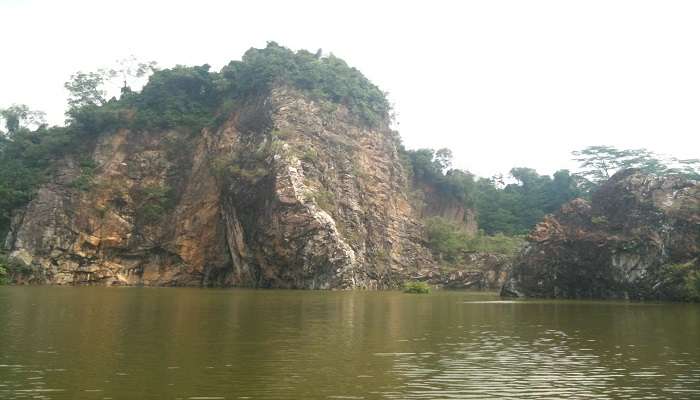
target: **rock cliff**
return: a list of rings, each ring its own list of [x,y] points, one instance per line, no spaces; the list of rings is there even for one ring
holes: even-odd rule
[[[412,204],[408,199],[409,185],[397,152],[397,139],[385,123],[374,129],[362,124],[344,107],[331,107],[289,87],[281,86],[260,97],[241,102],[217,128],[209,127],[193,133],[176,129],[136,131],[125,128],[97,135],[90,154],[68,156],[59,163],[53,182],[40,188],[34,200],[15,217],[5,245],[11,256],[31,267],[13,278],[19,282],[65,284],[142,285],[210,285],[293,288],[383,288],[396,286],[418,269],[435,264],[424,244],[420,213],[427,206]]]
[[[529,244],[516,261],[509,277],[502,289],[502,295],[509,296],[579,298],[620,298],[681,300],[696,299],[700,291],[700,183],[677,177],[654,178],[634,170],[626,170],[616,174],[593,194],[591,202],[577,199],[565,205],[556,214],[547,216],[528,236]]]

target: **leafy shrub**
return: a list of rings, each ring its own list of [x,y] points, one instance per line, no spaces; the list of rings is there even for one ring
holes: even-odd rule
[[[493,253],[507,255],[515,255],[525,245],[525,239],[521,236],[509,236],[499,233],[495,235],[486,235],[482,232],[467,241],[466,251],[471,252],[476,252]]]
[[[482,232],[476,235],[471,235],[463,230],[460,226],[443,218],[437,217],[426,219],[426,231],[429,247],[434,253],[450,263],[459,263],[465,253],[476,252],[494,253],[508,255],[513,255],[521,249],[525,242],[522,237],[499,234],[490,236],[486,235]]]
[[[329,191],[325,189],[320,189],[313,193],[312,197],[314,201],[319,207],[325,211],[330,213],[335,210],[335,198],[333,194]]]
[[[670,297],[674,297],[679,300],[700,302],[700,265],[691,261],[683,264],[671,264],[663,266],[661,269],[662,278],[669,283],[668,288],[673,292]]]
[[[5,285],[11,283],[11,275],[24,274],[30,273],[30,268],[22,262],[16,260],[10,259],[7,255],[0,253],[0,285]]]
[[[157,185],[153,185],[143,187],[139,190],[136,196],[140,205],[137,210],[137,218],[147,224],[153,224],[157,222],[169,211],[175,206],[175,193],[171,188],[166,185],[161,186]]]
[[[95,162],[90,159],[84,159],[80,161],[80,168],[81,174],[75,180],[71,182],[70,186],[78,190],[83,191],[87,191],[91,188],[93,184],[96,166]]]
[[[313,148],[309,147],[304,149],[302,153],[300,158],[305,161],[309,163],[313,163],[318,160],[319,156],[317,151]]]
[[[431,290],[429,285],[425,282],[415,281],[406,282],[403,289],[404,293],[421,294],[428,294]]]
[[[189,67],[180,66],[155,72],[139,94],[134,95],[127,103],[136,110],[133,126],[140,129],[165,129],[179,127],[185,127],[197,130],[202,128],[213,120],[215,108],[220,104],[220,92],[216,89],[215,79],[217,75],[209,72],[209,65]]]

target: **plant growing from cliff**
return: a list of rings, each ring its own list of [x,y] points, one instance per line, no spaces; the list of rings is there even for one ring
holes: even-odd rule
[[[0,285],[4,285],[9,283],[9,279],[8,276],[7,271],[4,265],[0,262]]]
[[[6,254],[0,253],[0,285],[3,285],[11,283],[11,276],[23,275],[27,275],[31,273],[31,270],[28,266],[21,262],[10,258]]]
[[[94,180],[95,170],[97,166],[93,160],[89,159],[82,159],[79,164],[80,174],[76,179],[71,182],[70,186],[78,190],[83,191],[88,191],[93,185]]]
[[[430,287],[426,282],[418,281],[412,281],[404,283],[403,292],[413,294],[427,294],[431,291]]]
[[[330,214],[334,213],[336,208],[335,201],[335,197],[333,193],[323,188],[321,188],[311,193],[311,196],[314,202],[322,209]]]
[[[147,225],[156,223],[161,220],[163,216],[173,208],[175,204],[175,192],[168,185],[148,185],[139,189],[135,195],[139,205],[136,211],[138,220],[142,221]]]

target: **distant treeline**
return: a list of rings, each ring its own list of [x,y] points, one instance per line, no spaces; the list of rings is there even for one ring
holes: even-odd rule
[[[478,178],[467,171],[452,168],[452,152],[447,149],[435,150],[427,149],[401,151],[415,181],[429,183],[438,188],[444,196],[451,196],[462,202],[465,206],[476,210],[480,229],[487,234],[521,235],[526,233],[547,214],[557,211],[564,203],[578,197],[587,198],[599,185],[621,169],[636,168],[652,175],[682,175],[692,179],[700,179],[700,159],[681,159],[659,156],[645,149],[622,150],[608,146],[593,146],[572,153],[573,159],[580,163],[579,169],[573,172],[563,169],[556,172],[551,176],[538,174],[534,169],[522,167],[512,168],[508,177],[498,176],[487,178]]]

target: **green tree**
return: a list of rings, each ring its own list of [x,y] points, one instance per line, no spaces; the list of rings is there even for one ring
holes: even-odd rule
[[[70,80],[63,85],[69,93],[68,103],[70,110],[76,110],[84,107],[95,106],[103,106],[106,102],[106,92],[103,87],[105,80],[105,74],[98,72],[81,72],[79,71],[71,76]]]
[[[32,110],[27,106],[23,104],[15,104],[4,109],[0,109],[0,117],[4,122],[6,132],[3,134],[10,138],[16,134],[22,128],[26,129],[35,128],[45,123],[45,113],[38,111]]]
[[[682,160],[671,157],[663,157],[645,149],[620,149],[610,146],[593,146],[572,152],[575,161],[579,162],[579,170],[576,175],[583,179],[586,189],[591,190],[601,183],[607,180],[616,172],[625,169],[633,168],[638,169],[648,174],[659,176],[674,174],[684,175],[693,178],[700,175],[700,160],[696,159]]]

